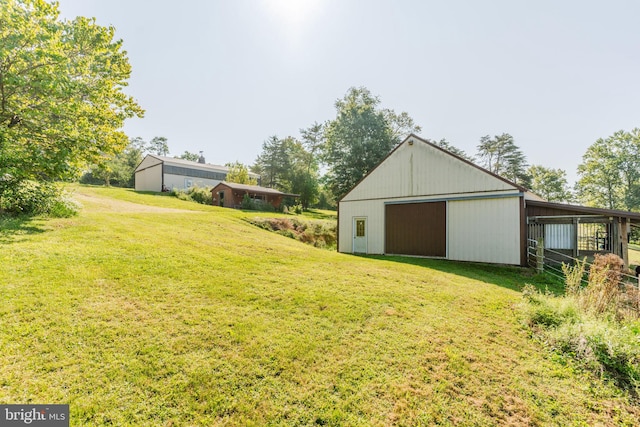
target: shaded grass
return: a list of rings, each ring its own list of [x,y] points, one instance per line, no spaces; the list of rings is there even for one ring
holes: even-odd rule
[[[45,232],[40,223],[27,216],[13,216],[2,214],[0,214],[0,243],[6,243],[14,241],[18,239],[22,240],[24,235],[25,236],[32,234]]]
[[[149,205],[204,211],[193,213],[143,213],[96,211],[88,204],[79,217],[23,224],[44,230],[2,244],[0,263],[0,401],[7,403],[49,402],[70,404],[72,425],[428,425],[633,425],[639,414],[626,395],[613,386],[581,373],[565,361],[555,359],[528,338],[511,307],[519,298],[519,269],[414,259],[358,257],[316,249],[247,225],[241,217],[255,214],[188,203],[176,199],[121,190],[82,187],[79,191]]]

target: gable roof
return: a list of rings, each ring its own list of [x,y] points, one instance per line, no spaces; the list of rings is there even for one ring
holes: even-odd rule
[[[296,194],[292,194],[284,193],[275,189],[254,185],[241,184],[222,181],[215,186],[211,191],[211,193],[215,191],[217,187],[221,186],[225,186],[234,190],[242,191],[250,193],[259,194],[264,194],[285,196],[294,197],[300,197]]]
[[[452,158],[453,158],[478,171],[485,175],[489,176],[524,194],[529,198],[536,200],[543,200],[538,196],[533,194],[528,189],[501,176],[487,170],[439,146],[426,139],[420,137],[412,133],[409,135],[383,158],[377,165],[355,184],[339,201],[343,201],[345,199],[365,180],[372,174],[401,148],[407,143],[411,144],[414,142],[424,144]]]
[[[608,217],[628,218],[634,223],[640,223],[640,212],[635,212],[611,209],[598,208],[585,206],[543,201],[527,200],[526,205],[529,206],[545,208],[569,215],[598,215]]]
[[[230,169],[229,167],[220,165],[215,165],[207,163],[201,163],[188,160],[171,157],[163,156],[152,154],[147,154],[143,160],[149,157],[154,158],[166,164],[167,163],[187,167],[196,168],[218,172],[228,173]],[[253,177],[258,177],[261,175],[250,172],[249,171],[249,175]],[[140,165],[138,165],[137,170]]]

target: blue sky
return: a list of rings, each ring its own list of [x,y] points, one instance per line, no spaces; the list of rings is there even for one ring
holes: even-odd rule
[[[442,138],[473,155],[481,136],[510,133],[531,163],[566,170],[572,184],[584,151],[597,139],[621,129],[640,127],[640,30],[637,25],[640,3],[633,0],[586,1],[462,0],[435,1],[383,0],[154,0],[60,0],[60,10],[65,19],[80,15],[94,17],[100,25],[113,25],[128,54],[133,70],[128,89],[146,111],[145,118],[129,120],[124,129],[130,137],[167,136],[172,155],[203,150],[207,161],[218,165],[237,160],[252,165],[268,136],[299,136],[299,129],[335,118],[334,102],[354,86],[364,86],[381,99],[382,107],[408,112],[423,129],[421,136],[438,140]]]

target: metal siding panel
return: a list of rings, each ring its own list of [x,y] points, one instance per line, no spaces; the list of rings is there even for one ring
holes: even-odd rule
[[[135,173],[135,191],[161,191],[162,183],[162,168],[160,163],[152,167],[148,167]]]
[[[574,232],[575,228],[574,224],[544,224],[544,247],[550,249],[574,249],[575,234]]]
[[[449,236],[449,258],[455,260],[496,263],[520,265],[520,209],[518,196],[513,198],[485,199],[462,201],[451,201],[448,206]]]
[[[154,157],[149,156],[145,156],[145,157],[136,169],[136,171],[145,169],[155,165],[158,165],[162,163],[162,161]]]
[[[396,150],[375,169],[349,193],[345,196],[344,201],[409,197],[442,194],[460,194],[478,192],[517,190],[515,187],[489,174],[427,144],[417,142],[412,145],[405,143]]]
[[[181,175],[165,174],[164,177],[164,184],[170,189],[176,188],[179,189],[185,189],[185,179],[191,179],[194,186],[203,187],[214,187],[222,181],[199,178]]]
[[[367,244],[367,250],[369,254],[384,254],[384,205],[382,201],[372,201],[348,202],[342,201],[340,204],[338,235],[339,244],[339,251],[343,253],[351,253],[353,249],[353,217],[366,217],[368,237]]]

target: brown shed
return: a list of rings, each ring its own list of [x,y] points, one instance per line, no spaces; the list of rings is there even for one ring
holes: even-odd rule
[[[278,208],[286,197],[299,197],[299,195],[284,193],[274,189],[259,186],[233,183],[223,181],[217,185],[211,190],[212,194],[212,204],[216,206],[235,208],[240,208],[245,195],[248,195],[251,199],[272,205],[274,208]]]

